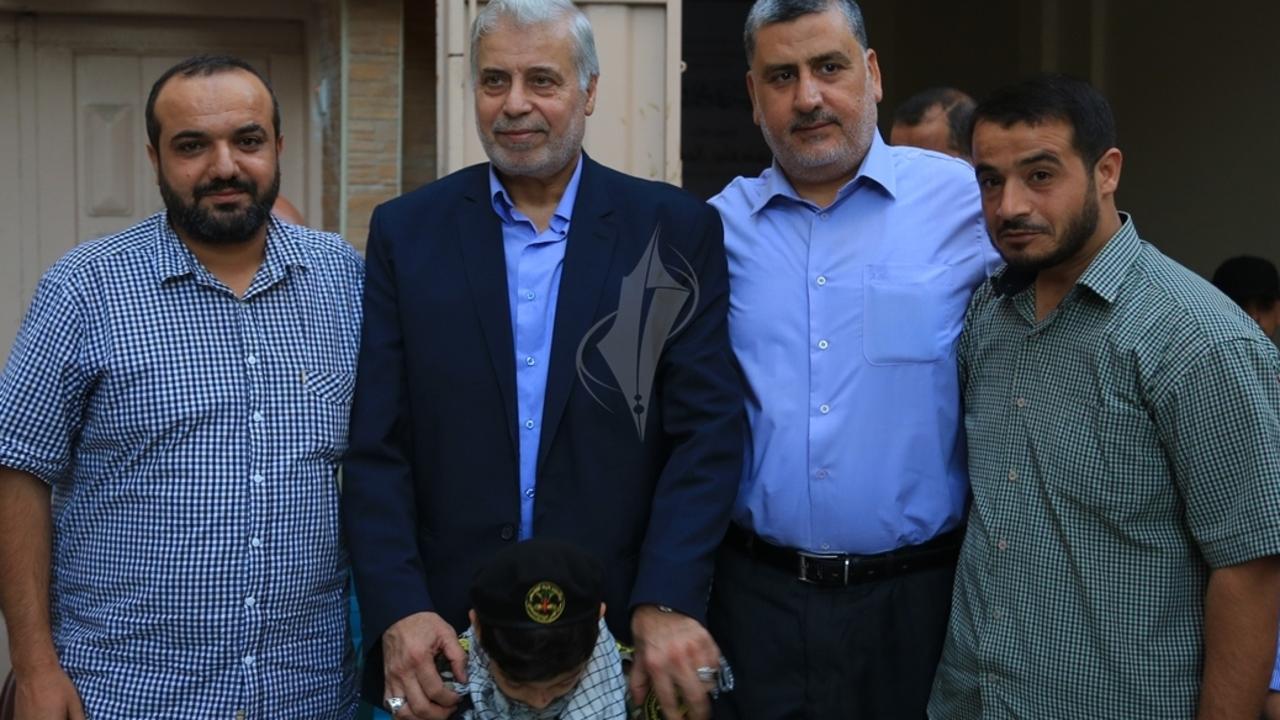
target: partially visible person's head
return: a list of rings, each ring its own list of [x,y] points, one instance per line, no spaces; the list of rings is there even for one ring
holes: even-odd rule
[[[1280,326],[1280,274],[1273,263],[1263,258],[1251,256],[1238,256],[1225,261],[1213,272],[1212,283],[1235,302],[1258,323],[1266,335],[1273,337]]]
[[[970,156],[970,127],[971,117],[976,104],[970,96],[957,89],[946,87],[937,87],[928,89],[914,95],[898,107],[894,114],[890,137],[890,144],[919,147],[966,159]]]
[[[1087,83],[1060,75],[1042,75],[995,91],[975,108],[972,123],[972,151],[986,222],[994,245],[1011,267],[1034,272],[1092,256],[1110,236],[1099,231],[1100,223],[1119,226],[1114,196],[1118,186],[1123,156],[1117,148],[1114,120],[1106,99]]]
[[[163,74],[151,88],[145,112],[149,142],[148,151],[171,225],[185,239],[205,244],[224,245],[244,243],[260,236],[280,189],[279,154],[283,150],[278,103],[266,79],[246,62],[229,56],[196,56],[178,63]]]
[[[300,210],[284,196],[280,194],[277,198],[272,208],[272,214],[281,220],[288,223],[296,225],[305,225],[305,219]]]
[[[568,0],[490,0],[475,17],[471,33],[472,76],[478,133],[486,154],[497,169],[506,175],[548,178],[566,169],[578,157],[585,133],[586,116],[593,114],[599,66],[591,25],[584,14]]]
[[[757,0],[748,14],[743,37],[749,66],[747,85],[753,108],[753,116],[776,160],[793,183],[825,183],[852,176],[868,152],[876,129],[878,102],[882,96],[880,71],[874,50],[869,49],[861,11],[855,0]]]
[[[603,569],[593,557],[570,544],[554,540],[536,538],[504,549],[478,572],[471,589],[471,620],[498,688],[510,700],[541,710],[565,698],[576,687],[584,672],[599,637],[599,621],[603,614]]]

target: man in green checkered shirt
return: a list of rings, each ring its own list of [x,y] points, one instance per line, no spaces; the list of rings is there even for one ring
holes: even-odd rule
[[[932,718],[1115,718],[1257,718],[1268,687],[1280,608],[1280,364],[1275,347],[1228,298],[1139,238],[1133,219],[1115,210],[1122,161],[1108,105],[1092,87],[1060,76],[1045,76],[996,92],[975,111],[974,158],[988,230],[1008,265],[974,293],[959,349],[973,505],[957,574],[949,631],[929,708]]]

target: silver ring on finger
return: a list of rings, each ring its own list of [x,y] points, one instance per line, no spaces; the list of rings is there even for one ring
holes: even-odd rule
[[[695,669],[696,675],[701,682],[708,683],[716,683],[719,673],[719,669],[709,666],[701,666]]]
[[[406,701],[403,697],[395,696],[385,697],[384,704],[386,708],[392,716],[396,716],[399,711],[405,707]]]

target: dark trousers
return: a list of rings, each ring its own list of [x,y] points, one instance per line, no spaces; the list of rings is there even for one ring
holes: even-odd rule
[[[736,688],[717,701],[714,714],[716,719],[773,720],[788,718],[875,720],[922,720],[942,648],[949,612],[955,566],[951,563],[891,578],[834,588],[819,587],[802,582],[779,569],[753,560],[741,549],[727,545],[720,550],[709,612],[709,629],[735,672]]]

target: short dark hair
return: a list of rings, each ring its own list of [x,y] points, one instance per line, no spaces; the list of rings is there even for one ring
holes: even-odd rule
[[[1251,256],[1239,256],[1224,261],[1213,273],[1212,282],[1216,287],[1247,311],[1252,310],[1268,311],[1280,298],[1280,277],[1274,264],[1263,258]]]
[[[1015,84],[998,89],[982,100],[974,111],[967,135],[972,141],[973,131],[979,122],[993,122],[1005,128],[1020,123],[1036,126],[1050,121],[1064,121],[1072,127],[1072,146],[1085,162],[1086,167],[1092,168],[1107,151],[1117,145],[1115,122],[1110,105],[1102,95],[1087,82],[1061,74],[1041,74]]]
[[[949,134],[949,143],[953,149],[967,156],[971,153],[970,123],[976,104],[969,95],[957,89],[948,87],[933,87],[922,91],[910,97],[897,108],[893,117],[893,123],[914,127],[921,123],[926,113],[934,107],[940,107],[946,116]]]
[[[762,26],[793,20],[804,15],[822,13],[833,7],[839,8],[845,16],[850,30],[864,50],[868,49],[868,39],[862,12],[856,0],[756,0],[749,11],[744,28],[744,43],[748,64],[752,63],[755,47],[755,35]]]
[[[480,646],[507,679],[519,683],[547,681],[582,667],[589,659],[599,638],[599,620],[593,619],[560,626],[549,626],[536,628],[492,626],[480,625]]]
[[[219,73],[241,70],[248,72],[258,79],[268,91],[272,102],[272,120],[275,137],[279,137],[281,124],[279,104],[273,89],[266,77],[250,64],[236,57],[224,55],[198,55],[182,61],[168,69],[155,82],[150,91],[145,110],[146,130],[151,146],[159,152],[160,125],[155,113],[155,104],[160,93],[166,83],[174,76],[189,77],[208,77]]]

